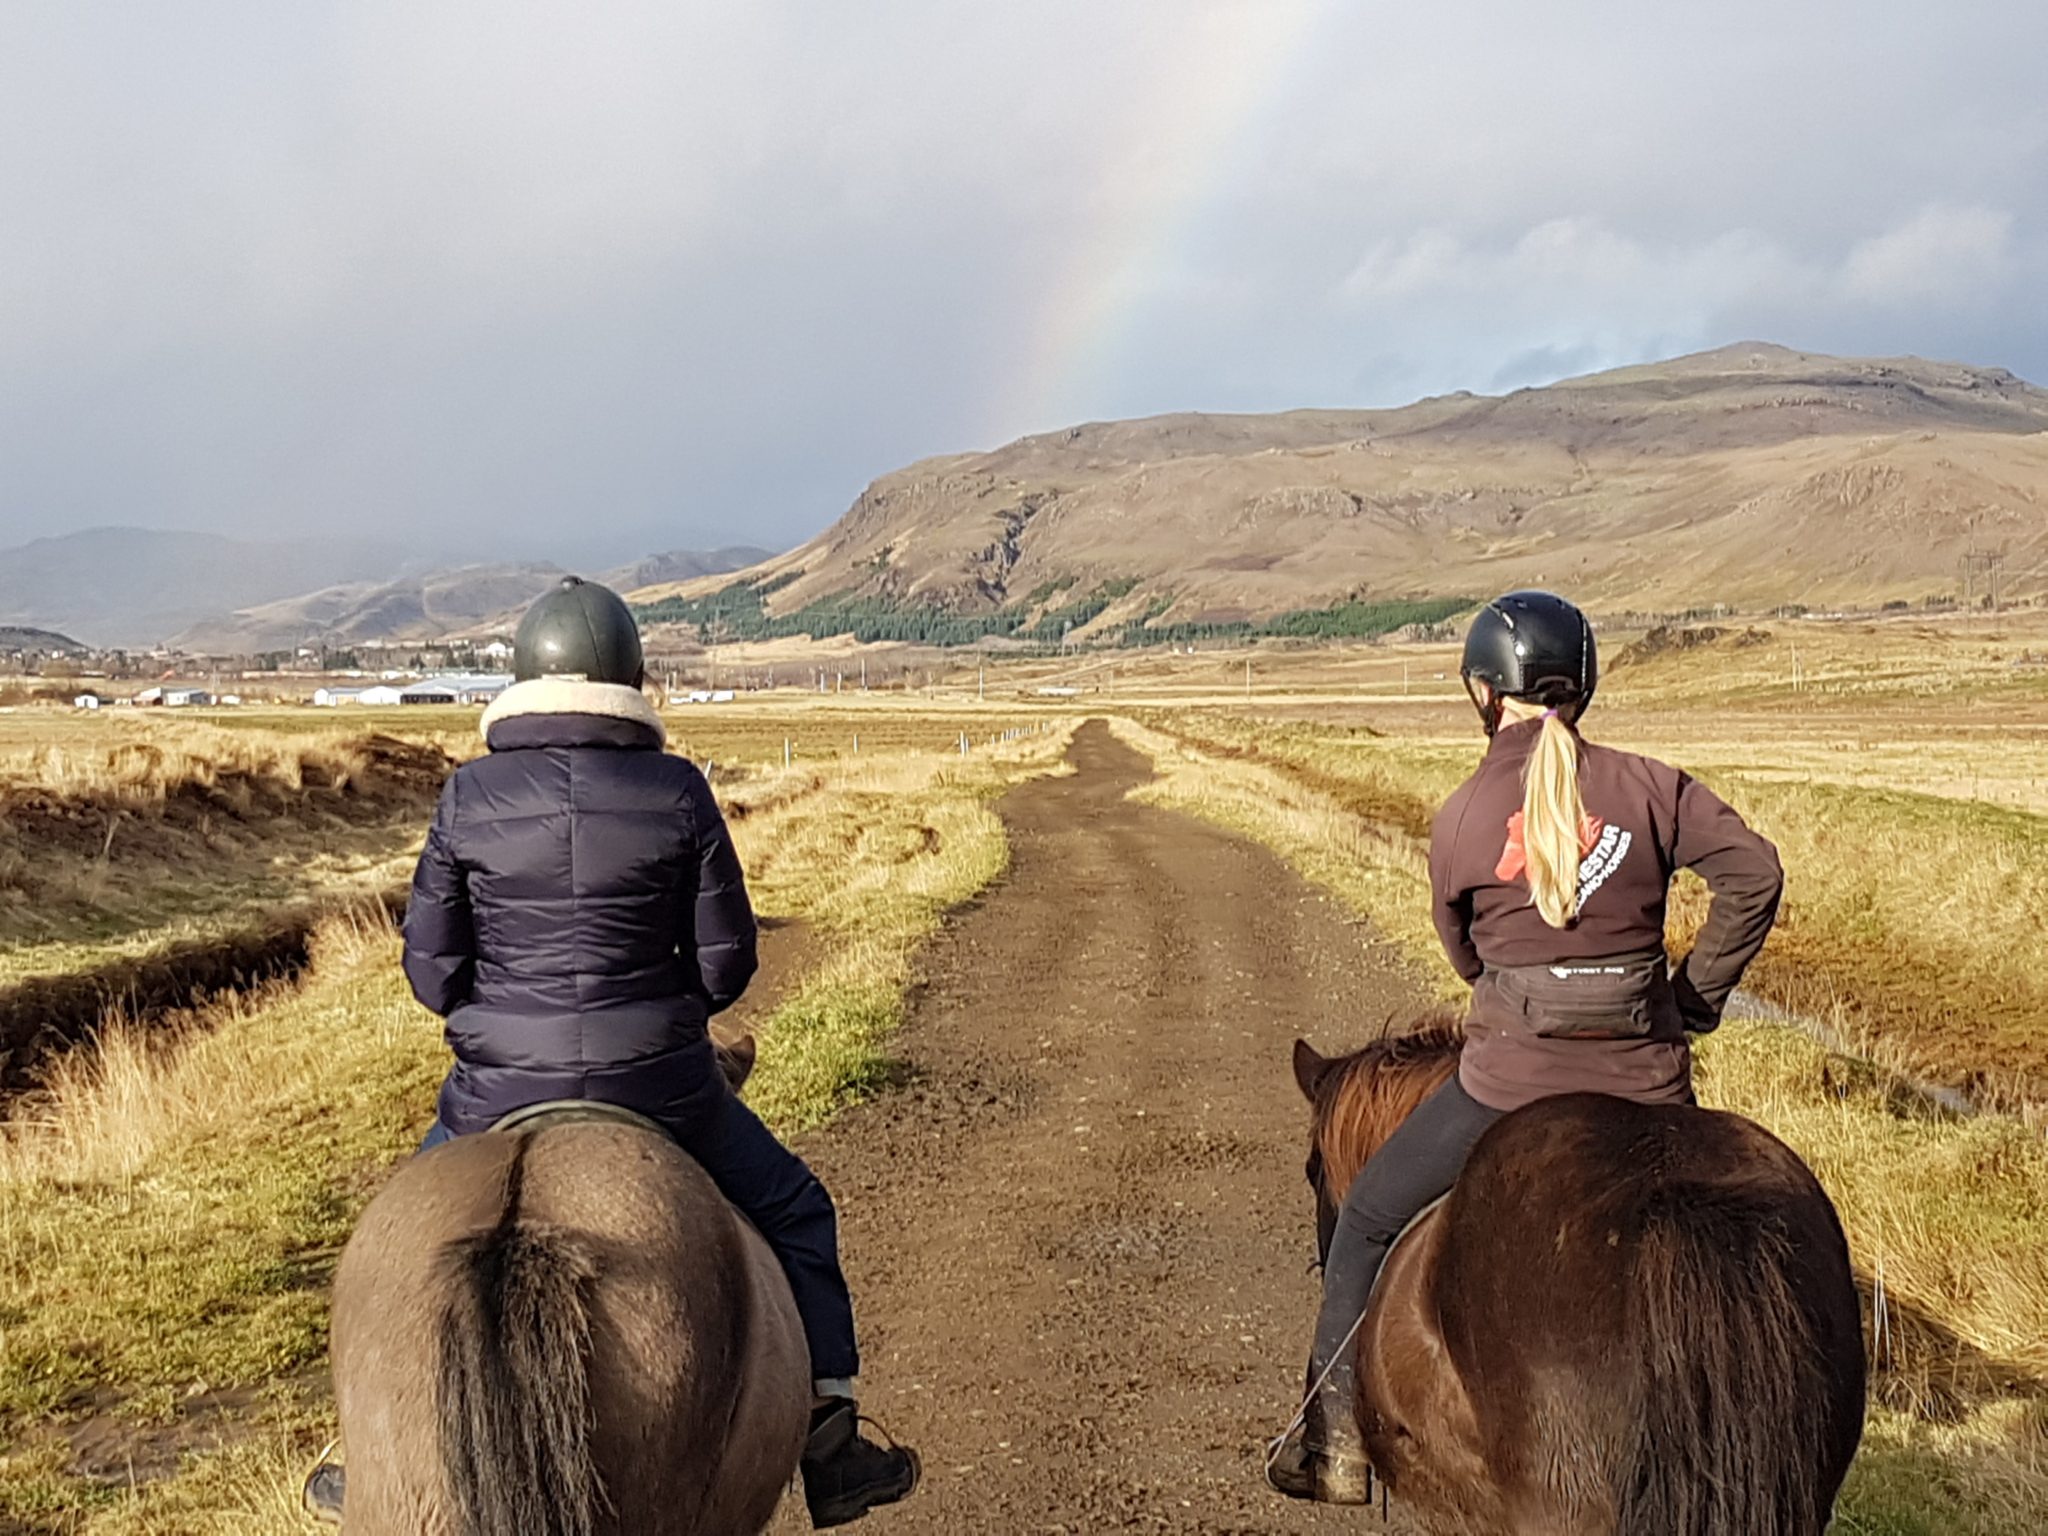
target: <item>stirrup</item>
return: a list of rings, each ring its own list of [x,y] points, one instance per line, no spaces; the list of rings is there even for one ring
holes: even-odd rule
[[[338,1445],[337,1440],[323,1450],[301,1485],[300,1504],[306,1514],[324,1524],[336,1526],[343,1525],[346,1481],[345,1465],[328,1460]]]

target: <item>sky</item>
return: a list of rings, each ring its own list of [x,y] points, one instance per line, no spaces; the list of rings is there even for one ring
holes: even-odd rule
[[[804,0],[367,0],[135,5],[106,0],[12,0],[0,9],[0,545],[105,524],[398,541],[425,556],[597,563],[710,542],[791,546],[831,523],[867,482],[918,457],[977,449],[1080,421],[1179,411],[1387,405],[1458,388],[1492,392],[1751,338],[1852,355],[1910,353],[2002,367],[2048,384],[2048,7],[2037,0],[1717,0],[1680,7],[1631,1],[1033,0],[1024,4]]]

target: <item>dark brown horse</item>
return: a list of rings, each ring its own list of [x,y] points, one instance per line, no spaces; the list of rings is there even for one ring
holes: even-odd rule
[[[808,1351],[787,1282],[774,1255],[696,1165],[657,1130],[624,1123],[573,1119],[461,1138],[404,1164],[363,1215],[336,1274],[332,1353],[338,1406],[348,1451],[345,1529],[349,1536],[725,1536],[762,1529],[795,1472],[811,1409]],[[753,1045],[721,1049],[728,1078],[743,1076]]]
[[[1865,1364],[1859,1306],[1844,1236],[1832,1205],[1808,1167],[1776,1137],[1734,1114],[1576,1093],[1541,1101],[1501,1119],[1479,1142],[1452,1196],[1423,1219],[1388,1259],[1358,1337],[1357,1413],[1375,1469],[1434,1532],[1490,1536],[1811,1536],[1824,1530],[1863,1429]],[[1458,1032],[1438,1023],[1332,1060],[1297,1042],[1294,1072],[1314,1111],[1309,1166],[1324,1244],[1349,1183],[1401,1121],[1457,1068]]]

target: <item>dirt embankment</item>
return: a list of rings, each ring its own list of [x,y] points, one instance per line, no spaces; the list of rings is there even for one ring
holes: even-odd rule
[[[865,1351],[865,1407],[924,1454],[927,1487],[885,1520],[892,1533],[1297,1532],[1355,1529],[1364,1515],[1292,1505],[1263,1487],[1260,1451],[1295,1405],[1316,1294],[1312,1210],[1302,1171],[1306,1119],[1287,1064],[1297,1034],[1334,1049],[1371,1034],[1410,1003],[1374,934],[1260,848],[1190,819],[1124,799],[1150,768],[1096,722],[1075,738],[1075,778],[1026,783],[1000,804],[1014,846],[1011,874],[934,941],[901,1043],[909,1086],[850,1112],[801,1148],[837,1196]],[[803,1530],[801,1510],[789,1508],[774,1529]]]
[[[402,888],[374,894],[383,866],[419,837],[452,761],[439,747],[384,736],[282,741],[224,736],[178,743],[140,739],[91,755],[55,756],[0,787],[0,943],[33,943],[82,931],[108,936],[107,958],[20,978],[0,988],[0,1098],[33,1086],[52,1055],[90,1037],[112,1012],[146,1023],[181,1020],[223,994],[294,977],[308,965],[315,930],[342,909],[400,910]],[[194,927],[212,931],[133,954],[136,939]],[[360,870],[343,889],[306,872],[327,862]]]
[[[137,739],[96,756],[61,760],[24,779],[0,783],[0,905],[75,895],[78,874],[93,866],[120,871],[192,860],[199,871],[233,845],[269,846],[281,835],[328,832],[413,817],[430,808],[454,761],[437,746],[379,735],[360,738],[275,743],[224,737],[218,752]]]

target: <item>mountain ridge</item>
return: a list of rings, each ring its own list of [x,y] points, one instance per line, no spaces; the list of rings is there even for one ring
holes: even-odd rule
[[[1850,359],[1743,341],[1714,350],[1493,396],[1453,394],[1377,411],[1298,410],[1263,416],[1182,413],[1039,433],[991,450],[928,458],[875,480],[834,525],[797,549],[741,573],[771,622],[892,606],[970,616],[1041,614],[1078,591],[1107,596],[1075,630],[1083,637],[1247,622],[1350,602],[1479,596],[1523,584],[1555,584],[1612,609],[1671,610],[1722,602],[1742,606],[1928,599],[1953,590],[1962,553],[1987,548],[2002,557],[2010,593],[2048,591],[2048,393],[2003,369],[1904,358]],[[705,578],[636,590],[635,601],[678,623],[700,622],[703,600],[736,584]]]
[[[66,652],[82,651],[86,649],[80,642],[64,634],[35,627],[0,624],[0,653],[15,651]]]
[[[565,572],[547,560],[433,565],[419,553],[391,544],[333,539],[251,540],[205,532],[105,525],[37,538],[0,551],[0,625],[84,637],[71,647],[136,650],[157,646],[230,655],[289,648],[309,641],[438,640],[472,625],[499,622]],[[620,588],[727,571],[770,557],[762,548],[735,545],[707,551],[662,550],[598,576]]]
[[[204,654],[247,654],[285,650],[312,643],[342,646],[397,642],[433,642],[468,633],[511,632],[523,607],[568,573],[553,562],[500,562],[447,567],[389,581],[339,584],[212,617],[181,632],[172,642],[174,648]],[[767,557],[767,552],[750,546],[731,546],[715,551],[672,550],[653,555],[595,578],[615,587],[635,585],[650,571],[659,579],[722,574]]]

